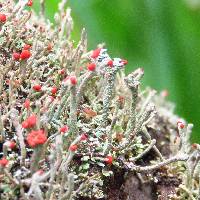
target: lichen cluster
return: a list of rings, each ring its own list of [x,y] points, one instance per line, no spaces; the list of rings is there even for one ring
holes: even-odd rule
[[[128,61],[118,58],[111,58],[103,45],[99,45],[96,50],[87,51],[87,37],[86,32],[83,28],[80,41],[77,45],[70,37],[73,26],[69,8],[65,9],[67,0],[62,0],[59,4],[59,12],[55,14],[55,24],[51,24],[44,16],[45,2],[41,0],[41,10],[40,15],[36,15],[30,8],[34,2],[29,0],[7,0],[0,3],[0,151],[0,199],[21,199],[25,200],[32,199],[36,200],[49,199],[69,200],[85,198],[96,199],[108,199],[109,184],[116,172],[127,171],[123,174],[124,179],[134,173],[142,183],[151,182],[157,183],[160,169],[165,169],[167,177],[174,177],[179,180],[175,190],[170,191],[167,199],[200,199],[199,190],[199,157],[200,146],[196,144],[190,145],[189,140],[192,126],[173,114],[173,105],[165,100],[166,92],[158,94],[153,90],[148,88],[144,91],[140,91],[140,82],[144,73],[141,67],[127,76],[123,73]],[[158,192],[157,196],[158,200],[163,195]]]

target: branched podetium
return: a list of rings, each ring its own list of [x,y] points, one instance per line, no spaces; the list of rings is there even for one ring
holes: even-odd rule
[[[167,92],[159,94],[149,88],[144,91],[140,91],[140,81],[143,75],[143,69],[139,68],[127,76],[123,73],[128,61],[120,58],[111,58],[104,46],[100,44],[94,51],[87,51],[87,35],[84,28],[79,42],[76,48],[70,37],[73,26],[70,7],[66,9],[66,0],[62,0],[59,4],[59,11],[55,15],[55,23],[54,27],[44,16],[45,0],[41,0],[41,15],[37,16],[31,9],[34,0],[6,0],[1,3],[0,16],[0,147],[0,195],[1,199],[25,199],[45,200],[49,199],[70,200],[85,197],[92,199],[109,199],[115,190],[125,193],[127,180],[133,178],[154,188],[157,198],[166,199],[199,199],[200,145],[196,144],[190,145],[189,139],[191,134],[192,124],[188,124],[173,113],[173,105],[165,100]],[[178,184],[165,185],[166,190],[162,190],[159,186],[172,179],[177,180]],[[113,180],[118,188],[113,188]],[[162,180],[161,184],[158,180]]]

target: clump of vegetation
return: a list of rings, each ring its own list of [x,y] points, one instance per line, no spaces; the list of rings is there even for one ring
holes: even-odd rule
[[[126,77],[124,70],[127,61],[120,58],[111,58],[103,45],[99,45],[97,49],[88,52],[86,31],[82,30],[81,39],[77,46],[70,38],[73,24],[69,8],[65,9],[66,0],[61,1],[59,5],[59,13],[55,14],[55,26],[44,18],[45,3],[41,0],[41,12],[39,16],[30,11],[33,1],[18,0],[17,4],[14,0],[9,0],[0,4],[0,131],[0,199],[20,199],[27,200],[58,199],[62,200],[73,199],[183,199],[199,199],[199,157],[200,146],[196,144],[190,145],[189,140],[192,126],[173,114],[173,105],[164,99],[167,95],[166,91],[158,94],[153,90],[148,88],[144,91],[140,91],[140,82],[144,73],[141,67]],[[140,187],[136,187],[137,182]]]

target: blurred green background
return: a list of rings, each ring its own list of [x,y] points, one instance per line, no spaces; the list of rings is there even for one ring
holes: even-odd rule
[[[81,28],[85,27],[88,33],[89,49],[94,49],[98,43],[105,42],[112,56],[126,58],[129,62],[127,69],[127,73],[138,67],[143,67],[145,71],[144,85],[148,85],[158,90],[168,89],[169,93],[169,99],[176,103],[176,113],[182,116],[188,121],[194,123],[194,132],[192,136],[192,141],[200,142],[200,84],[200,0],[72,0],[67,3],[72,9],[72,15],[74,19],[74,39],[79,40]],[[53,22],[53,16],[57,9],[59,0],[46,0],[47,7],[46,14]],[[39,0],[34,3],[37,10]]]

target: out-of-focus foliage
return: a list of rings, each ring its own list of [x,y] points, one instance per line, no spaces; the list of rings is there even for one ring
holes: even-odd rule
[[[158,90],[167,89],[169,92],[169,99],[176,102],[176,112],[194,124],[194,129],[193,140],[200,141],[200,47],[200,9],[196,6],[200,5],[199,0],[106,0],[72,0],[68,2],[72,9],[72,15],[75,21],[75,27],[74,38],[79,37],[80,30],[83,26],[87,29],[89,40],[89,48],[95,48],[95,45],[101,42],[105,42],[109,50],[113,55],[117,55],[125,58],[129,60],[127,71],[131,71],[140,65],[145,68],[145,85],[149,85]],[[48,6],[47,15],[53,21],[53,14],[57,9],[58,0],[47,1]],[[34,6],[38,7],[37,2]]]

